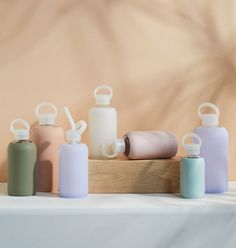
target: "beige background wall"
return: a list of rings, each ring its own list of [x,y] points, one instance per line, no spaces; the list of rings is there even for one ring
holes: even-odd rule
[[[94,104],[92,92],[96,85],[103,83],[111,85],[114,90],[113,104],[119,112],[119,136],[130,130],[164,129],[176,132],[178,138],[200,124],[196,114],[197,106],[204,101],[211,101],[219,105],[221,112],[221,124],[230,131],[230,179],[236,179],[236,139],[236,64],[236,0],[225,1],[217,0],[190,1],[144,0],[14,0],[8,1],[0,0],[0,111],[1,115],[0,136],[0,180],[4,181],[7,177],[6,156],[6,146],[13,138],[9,130],[9,122],[16,117],[24,118],[33,123],[35,120],[34,109],[39,102],[45,100],[54,102],[60,109],[58,124],[68,127],[61,108],[65,105],[69,106],[75,117],[87,120],[89,108]],[[88,140],[85,134],[84,141]]]

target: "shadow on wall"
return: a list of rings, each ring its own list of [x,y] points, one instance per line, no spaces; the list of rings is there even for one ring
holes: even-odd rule
[[[84,73],[91,74],[91,70],[96,75],[106,74],[112,68],[115,87],[119,89],[119,94],[123,96],[121,102],[117,101],[119,106],[120,114],[125,120],[132,122],[132,129],[162,128],[171,129],[179,134],[193,123],[197,123],[196,111],[198,104],[205,100],[220,104],[223,96],[225,98],[223,103],[226,109],[228,100],[225,96],[236,97],[236,31],[235,18],[236,0],[224,1],[218,0],[198,1],[178,0],[180,1],[170,0],[165,1],[157,0],[152,1],[140,0],[122,0],[118,1],[108,0],[54,0],[48,1],[24,0],[24,4],[16,0],[11,1],[0,1],[0,65],[5,65],[20,58],[29,52],[55,29],[59,23],[63,22],[70,31],[69,38],[73,38],[75,32],[81,39],[81,43],[71,42],[71,46],[81,46],[80,50],[76,49],[74,53],[84,51],[81,56],[84,61],[83,68]],[[137,80],[127,77],[127,65],[132,58],[127,56],[125,48],[125,41],[118,31],[115,23],[116,17],[122,20],[123,16],[114,16],[117,10],[122,10],[129,14],[135,10],[153,21],[156,25],[160,23],[167,27],[178,30],[188,37],[193,52],[198,54],[194,60],[186,66],[180,66],[176,64],[175,68],[168,69],[164,72],[141,77]],[[109,57],[110,69],[103,65],[94,50],[94,37],[99,41],[100,49],[104,51],[104,58]],[[133,28],[140,31],[139,39],[146,39],[141,35],[144,28],[133,14],[129,20]],[[79,17],[84,16],[84,21],[95,26],[97,37],[90,34],[85,28],[81,26]],[[7,164],[3,162],[0,174],[5,173]],[[195,111],[192,117],[182,114],[190,111]],[[93,82],[86,82],[92,87]]]
[[[185,68],[180,68],[167,73],[167,77],[162,78],[158,75],[151,78],[145,78],[140,81],[149,81],[154,89],[158,87],[158,91],[162,93],[169,81],[178,92],[182,92],[187,87],[197,84],[198,91],[194,93],[198,97],[207,98],[216,103],[223,89],[228,86],[234,85],[234,90],[229,92],[235,93],[236,61],[236,31],[234,23],[234,14],[233,10],[236,4],[235,0],[224,2],[219,0],[199,1],[191,2],[186,0],[174,1],[175,0],[163,1],[157,0],[152,2],[141,0],[122,0],[118,2],[110,0],[97,1],[75,0],[45,1],[25,0],[24,5],[17,0],[1,2],[0,9],[0,63],[5,63],[19,57],[29,50],[53,30],[60,20],[65,21],[70,12],[81,10],[89,14],[91,18],[96,20],[97,27],[104,38],[113,44],[110,51],[120,68],[119,73],[122,72],[122,64],[125,59],[122,55],[121,47],[119,43],[119,37],[116,37],[112,24],[111,13],[122,4],[127,9],[136,9],[144,14],[155,20],[183,31],[187,33],[191,38],[193,49],[198,51],[199,55],[199,59],[194,63]],[[165,108],[169,109],[168,105],[171,105],[171,99],[176,98],[176,94],[173,89],[174,95],[167,95]],[[127,87],[128,81],[123,84],[123,95],[127,94]],[[92,51],[87,51],[87,55],[92,57]],[[142,92],[137,91],[136,97],[138,98]],[[163,86],[159,88],[158,82],[163,82]],[[210,92],[206,92],[206,87],[211,87]],[[125,81],[125,74],[121,79]]]
[[[152,108],[146,108],[147,121],[153,123],[152,118],[163,116],[167,113],[171,113],[174,120],[178,120],[178,116],[189,109],[189,101],[199,104],[203,101],[210,101],[218,103],[223,94],[236,96],[236,28],[233,9],[235,9],[236,1],[230,1],[226,2],[218,1],[190,1],[182,0],[180,1],[153,1],[151,5],[146,1],[130,1],[133,7],[158,21],[183,31],[191,37],[192,50],[198,51],[199,55],[195,62],[184,68],[180,68],[170,71],[163,76],[157,75],[150,78],[144,78],[139,84],[151,83],[153,91],[153,95],[146,98],[147,103],[150,107],[152,101]],[[129,97],[137,97],[133,102],[135,106],[143,93],[142,88],[136,96],[129,95]],[[160,105],[156,105],[158,93],[161,94],[161,98],[166,100]],[[221,16],[217,15],[218,9],[222,10]],[[182,124],[187,125],[189,120],[186,119]],[[146,102],[139,102],[143,105]],[[140,118],[139,122],[142,122],[142,118]],[[226,103],[228,99],[224,99]],[[155,111],[156,115],[152,115]],[[124,88],[124,95],[126,91]]]

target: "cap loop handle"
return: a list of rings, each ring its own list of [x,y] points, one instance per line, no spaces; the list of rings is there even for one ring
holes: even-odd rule
[[[16,119],[12,121],[10,125],[10,129],[13,134],[14,134],[15,138],[15,140],[28,140],[29,138],[29,131],[30,127],[28,123],[28,122],[24,121],[26,120],[20,119]],[[17,124],[21,124],[26,128],[15,128],[16,123]]]
[[[54,117],[56,117],[58,113],[57,107],[52,103],[50,102],[43,102],[39,104],[38,104],[36,108],[36,116],[39,118],[41,114],[40,114],[39,110],[43,107],[46,106],[51,107],[54,112],[55,113],[50,113],[50,115],[54,115]]]
[[[182,146],[185,146],[186,145],[185,140],[188,138],[195,138],[198,142],[198,143],[201,147],[202,143],[202,141],[199,135],[198,135],[194,133],[188,133],[184,135],[182,139]],[[195,142],[194,144],[196,144]]]
[[[99,95],[98,92],[103,89],[110,91],[108,92],[110,93],[105,95],[109,96],[109,99],[111,99],[113,95],[113,92],[111,87],[107,85],[99,85],[101,86],[96,87],[94,91],[94,97],[96,98],[97,95]]]
[[[119,155],[117,151],[114,152],[114,151],[115,150],[111,149],[113,152],[114,153],[109,153],[108,151],[110,146],[111,148],[112,147],[115,140],[113,139],[107,141],[101,145],[101,151],[103,155],[104,156],[108,158],[115,158]]]
[[[24,121],[26,120],[20,119],[16,119],[12,121],[10,125],[10,131],[14,134],[15,134],[17,129],[14,128],[15,124],[19,123],[20,124],[24,125],[26,130],[29,131],[30,127],[28,123],[29,122]]]
[[[204,114],[203,115],[201,111],[202,109],[203,108],[208,107],[214,110],[215,111],[217,116],[219,116],[219,114],[220,112],[218,107],[214,104],[206,102],[207,103],[203,103],[199,106],[198,111],[198,115],[201,119]]]

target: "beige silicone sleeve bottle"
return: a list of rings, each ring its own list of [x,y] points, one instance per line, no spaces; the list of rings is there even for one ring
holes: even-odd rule
[[[48,102],[44,102],[39,104],[36,108],[36,115],[38,119],[38,124],[31,128],[31,140],[36,144],[37,148],[36,174],[36,191],[41,192],[50,192],[57,193],[59,184],[58,180],[59,176],[59,149],[60,145],[64,143],[64,131],[62,127],[55,125],[57,113],[58,112],[56,106],[53,104]],[[46,113],[40,112],[41,107],[46,108],[51,108],[53,111],[53,113]]]

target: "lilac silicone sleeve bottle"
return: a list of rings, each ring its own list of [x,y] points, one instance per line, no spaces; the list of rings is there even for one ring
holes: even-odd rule
[[[75,198],[86,197],[88,193],[88,149],[86,144],[80,143],[81,135],[85,131],[87,124],[83,121],[79,121],[76,125],[73,121],[70,114],[68,109],[66,107],[65,110],[66,114],[72,126],[71,130],[68,130],[66,134],[67,140],[68,143],[61,146],[59,154],[59,193],[60,197],[69,198]]]
[[[200,136],[202,140],[202,144],[200,156],[205,159],[205,187],[206,193],[222,193],[227,191],[228,187],[228,133],[226,129],[218,126],[219,110],[217,106],[213,104],[209,103],[204,103],[199,106],[198,114],[202,121],[202,126],[195,129],[194,132]],[[213,109],[217,113],[211,114],[204,114],[200,111],[205,107],[209,107]]]

